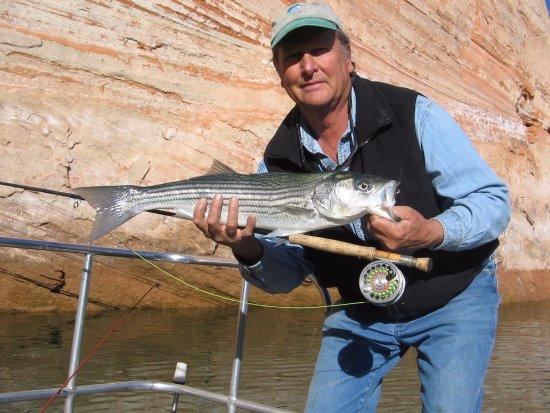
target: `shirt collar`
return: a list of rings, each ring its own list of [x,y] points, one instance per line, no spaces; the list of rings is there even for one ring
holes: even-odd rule
[[[314,134],[310,127],[302,116],[300,116],[299,126],[300,138],[301,143],[304,149],[313,154],[324,154],[318,142],[314,137]],[[356,122],[356,98],[354,89],[352,87],[351,94],[351,114],[354,125]],[[352,141],[354,144],[354,140],[351,131],[351,127],[348,119],[348,124],[346,130],[341,138],[341,142]]]

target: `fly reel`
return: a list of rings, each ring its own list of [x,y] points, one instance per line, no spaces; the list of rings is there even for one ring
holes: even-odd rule
[[[361,292],[368,302],[381,306],[387,306],[397,302],[404,292],[406,282],[402,271],[395,265],[388,261],[382,260],[378,260],[370,263],[363,269],[359,277],[359,287]]]

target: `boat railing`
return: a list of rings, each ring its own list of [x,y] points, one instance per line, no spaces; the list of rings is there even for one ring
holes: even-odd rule
[[[75,396],[80,395],[99,394],[132,390],[174,394],[170,411],[176,413],[178,406],[179,395],[185,395],[195,397],[227,405],[228,412],[233,413],[239,408],[257,412],[285,412],[285,410],[238,398],[238,392],[243,356],[246,318],[249,306],[248,301],[250,288],[250,284],[243,279],[239,302],[238,319],[236,330],[236,338],[235,353],[232,367],[229,394],[225,395],[185,385],[185,363],[178,363],[173,383],[150,381],[129,381],[77,386],[76,382],[78,374],[77,368],[79,363],[94,256],[107,256],[136,259],[141,257],[151,261],[159,261],[180,264],[207,265],[238,268],[238,264],[236,260],[186,255],[166,252],[136,251],[129,249],[104,247],[87,244],[79,244],[27,239],[0,237],[0,246],[5,247],[84,254],[84,262],[78,298],[68,373],[69,381],[57,397],[65,398],[64,412],[69,413],[73,411]],[[57,393],[58,388],[50,388],[0,393],[0,404],[43,399],[48,399]],[[328,291],[320,286],[313,275],[309,275],[310,279],[317,287],[326,306],[330,305],[331,301]]]

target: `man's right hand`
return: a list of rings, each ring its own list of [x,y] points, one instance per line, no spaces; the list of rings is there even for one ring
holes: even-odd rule
[[[224,224],[220,222],[223,200],[222,195],[216,195],[213,199],[207,216],[205,216],[208,206],[208,202],[206,198],[202,198],[196,203],[194,211],[193,220],[194,224],[203,232],[206,237],[220,244],[228,246],[232,249],[233,253],[238,260],[245,264],[250,265],[257,263],[261,258],[263,253],[263,249],[262,245],[254,236],[253,232],[256,220],[254,215],[248,216],[246,227],[242,229],[238,229],[238,198],[232,197],[229,202],[227,222]]]

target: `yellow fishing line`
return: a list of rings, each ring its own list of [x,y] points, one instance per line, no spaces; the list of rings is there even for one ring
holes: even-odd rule
[[[204,294],[220,299],[236,303],[241,303],[242,301],[233,297],[217,294],[200,288],[192,284],[178,278],[167,271],[161,268],[138,253],[138,251],[130,250],[136,255],[150,265],[169,277],[186,286]],[[323,309],[327,308],[351,306],[366,303],[365,301],[327,305],[309,306],[283,306],[255,303],[250,301],[246,303],[250,306],[253,306],[266,308],[289,309]]]

